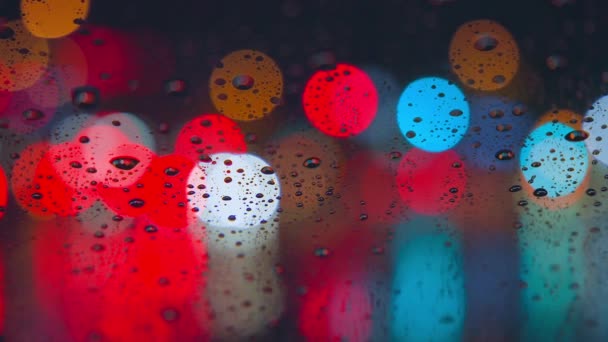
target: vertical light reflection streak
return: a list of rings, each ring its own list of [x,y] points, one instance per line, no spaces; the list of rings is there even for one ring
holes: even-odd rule
[[[199,315],[199,322],[209,321],[211,336],[221,339],[238,340],[268,334],[270,329],[280,317],[283,311],[284,293],[280,279],[275,271],[275,266],[279,261],[278,224],[275,221],[276,213],[267,223],[243,229],[207,226],[206,231],[207,248],[209,255],[208,273],[206,275],[207,284],[205,290],[205,296],[210,305],[210,314]]]
[[[466,305],[461,241],[446,227],[442,226],[439,218],[419,217],[397,226],[393,248],[395,252],[394,258],[395,266],[394,270],[391,326],[392,340],[403,341],[457,341],[462,339]]]
[[[522,327],[521,340],[526,341],[537,341],[574,340],[576,326],[580,312],[579,289],[584,287],[584,278],[585,268],[583,256],[583,239],[579,233],[582,222],[576,214],[580,209],[580,205],[576,205],[566,209],[553,211],[543,210],[535,204],[530,204],[527,211],[520,216],[522,227],[520,238],[522,290]]]

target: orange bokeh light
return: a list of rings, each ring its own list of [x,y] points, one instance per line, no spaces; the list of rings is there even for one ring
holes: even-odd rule
[[[270,57],[258,51],[252,50],[239,50],[226,55],[212,71],[209,86],[211,99],[217,110],[234,120],[245,121],[258,120],[270,114],[276,106],[280,104],[283,92],[283,76],[279,67]]]
[[[32,35],[42,38],[57,38],[65,36],[76,30],[79,26],[78,22],[84,21],[88,15],[90,4],[88,0],[21,0],[21,12],[23,23]]]
[[[449,60],[453,71],[464,85],[477,90],[492,91],[503,88],[510,83],[518,71],[520,60],[519,49],[515,40],[509,31],[497,22],[489,20],[478,20],[468,22],[460,26],[452,38],[449,49]]]

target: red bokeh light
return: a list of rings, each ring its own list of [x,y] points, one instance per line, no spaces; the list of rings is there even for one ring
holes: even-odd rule
[[[189,236],[185,231],[163,230],[148,232],[144,229],[150,222],[138,219],[131,228],[121,231],[111,227],[93,234],[87,233],[85,225],[70,218],[70,222],[52,222],[39,226],[38,238],[34,244],[34,269],[36,293],[43,309],[64,325],[65,333],[73,340],[143,341],[162,340],[199,340],[207,336],[205,323],[197,320],[196,310],[203,310],[204,306],[199,304],[200,288],[205,279],[201,276],[206,266],[204,250],[193,250]]]
[[[35,193],[41,195],[41,198],[37,199],[42,207],[54,214],[62,216],[74,215],[86,209],[92,205],[97,198],[93,188],[86,185],[86,178],[79,177],[79,174],[85,172],[79,168],[80,172],[74,172],[70,164],[79,157],[76,149],[72,150],[70,145],[62,144],[49,149],[38,163],[35,172],[32,190],[32,197]],[[63,181],[70,178],[69,182]]]
[[[167,40],[143,30],[132,32],[125,32],[115,29],[87,25],[70,36],[78,45],[85,57],[88,70],[83,70],[87,75],[87,84],[96,87],[103,98],[108,98],[127,95],[147,95],[161,92],[163,88],[163,83],[173,72],[175,61]]]
[[[353,66],[345,64],[337,64],[335,69],[318,71],[311,77],[306,86],[303,96],[304,111],[312,125],[327,135],[338,137],[346,137],[356,135],[367,129],[374,119],[378,108],[378,96],[376,88],[373,82],[365,72]]]
[[[6,176],[4,171],[1,166],[0,169],[0,218],[1,220],[6,211],[6,207],[8,202],[8,185]]]
[[[162,227],[182,228],[187,226],[195,214],[189,215],[191,211],[188,207],[187,192],[187,183],[190,172],[195,166],[194,162],[183,156],[173,155],[154,157],[145,171],[134,183],[125,187],[109,187],[104,184],[99,184],[99,192],[105,204],[116,213],[124,216],[135,217],[146,214],[152,224]]]
[[[300,313],[300,322],[299,326],[301,333],[305,336],[307,341],[365,341],[370,338],[372,305],[371,300],[365,287],[346,279],[335,279],[333,283],[325,287],[314,289],[306,294]]]
[[[464,195],[466,183],[465,167],[463,162],[458,154],[452,150],[440,153],[432,153],[417,149],[411,149],[403,158],[397,171],[396,182],[403,201],[415,212],[427,215],[436,215],[447,211],[457,206]]]
[[[185,124],[180,131],[175,142],[175,154],[186,156],[193,161],[199,161],[202,155],[225,152],[234,153],[245,153],[247,149],[245,137],[238,124],[234,121],[223,115],[217,114],[204,114],[193,119]]]
[[[35,194],[39,192],[35,185],[37,169],[39,163],[48,150],[49,146],[46,142],[39,142],[30,145],[20,153],[20,157],[15,163],[11,172],[10,182],[12,192],[18,205],[28,212],[29,214],[40,218],[45,217],[50,217],[53,213],[47,209],[45,205],[39,200]]]

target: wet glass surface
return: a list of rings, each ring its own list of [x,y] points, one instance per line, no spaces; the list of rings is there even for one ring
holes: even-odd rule
[[[198,1],[15,0],[0,3],[0,337],[9,341],[607,341],[608,321],[603,303],[608,287],[605,263],[607,235],[608,152],[602,150],[608,138],[608,51],[602,42],[608,35],[608,3],[600,0],[480,1],[451,0],[361,1]]]

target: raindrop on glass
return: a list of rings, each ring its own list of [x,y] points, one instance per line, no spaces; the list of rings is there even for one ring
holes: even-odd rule
[[[72,90],[72,104],[78,108],[87,110],[94,109],[98,105],[100,96],[97,88],[88,86],[82,86],[84,87],[79,87]]]
[[[565,135],[565,139],[568,141],[573,142],[578,142],[583,141],[589,137],[589,133],[585,131],[581,130],[574,130]]]
[[[238,75],[233,79],[232,83],[234,87],[240,90],[248,90],[252,88],[254,84],[254,78],[248,75]]]
[[[502,161],[512,160],[515,156],[513,152],[510,150],[508,150],[504,149],[506,150],[502,150],[498,151],[495,155],[495,158]]]
[[[139,160],[135,158],[131,157],[123,156],[124,157],[119,157],[113,158],[110,162],[112,165],[119,169],[124,170],[130,170],[134,168],[138,163],[139,165]]]
[[[43,118],[44,117],[44,113],[41,111],[40,110],[31,108],[32,109],[25,110],[22,114],[25,120],[30,121],[35,121]]]
[[[319,167],[321,163],[321,159],[320,159],[316,157],[312,157],[307,159],[303,162],[303,166],[307,168],[315,168]]]

